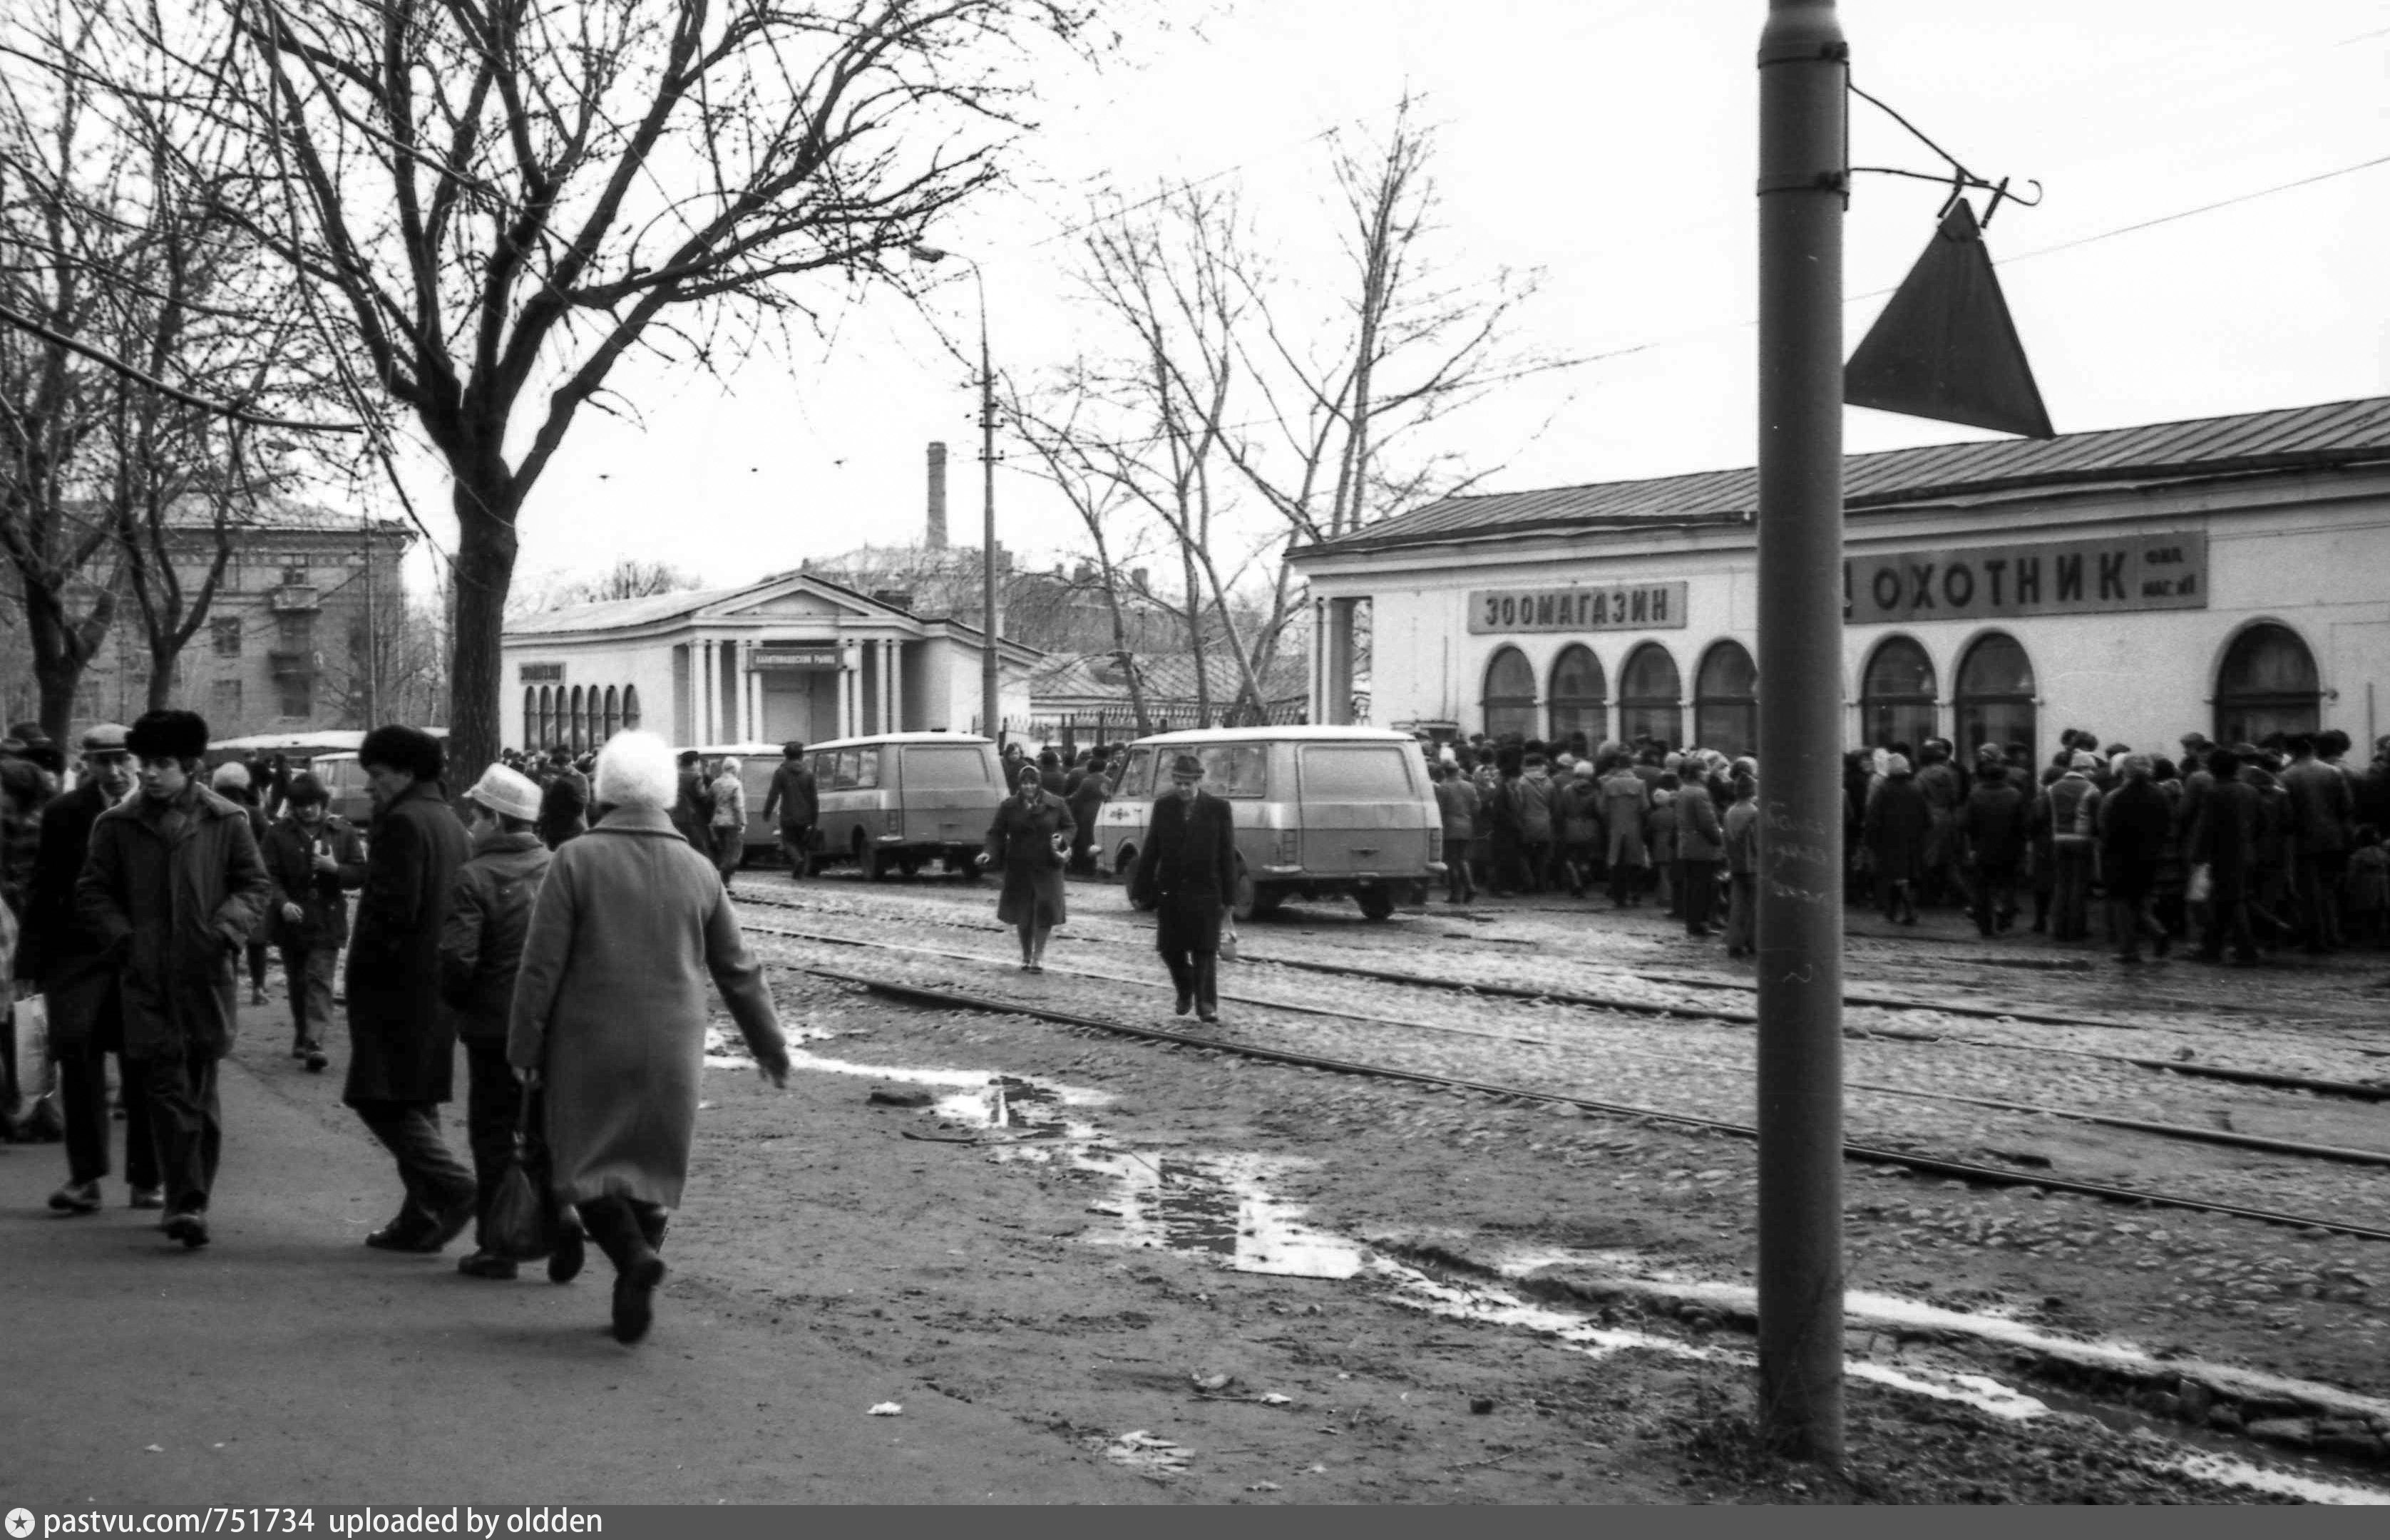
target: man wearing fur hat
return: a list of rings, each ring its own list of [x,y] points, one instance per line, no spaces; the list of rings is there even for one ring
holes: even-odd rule
[[[501,764],[493,764],[467,795],[473,853],[457,873],[438,943],[441,995],[456,1012],[468,1059],[468,1130],[477,1190],[476,1219],[483,1226],[513,1147],[520,1110],[519,1087],[506,1054],[511,1001],[533,907],[552,857],[535,828],[542,808],[542,790],[533,780]],[[516,1264],[492,1252],[477,1229],[475,1250],[459,1263],[459,1271],[469,1277],[500,1279],[515,1277]]]
[[[209,728],[197,713],[163,709],[146,713],[128,730],[127,748],[138,766],[140,795],[100,815],[93,826],[89,853],[74,892],[84,925],[119,962],[120,1004],[125,1056],[142,1062],[147,1109],[165,1192],[164,1232],[191,1249],[209,1243],[207,1214],[222,1144],[216,1067],[234,1039],[237,1006],[236,957],[263,918],[270,887],[245,811],[199,784]]]
[[[319,1073],[329,1062],[323,1047],[332,1015],[334,977],[340,951],[349,934],[346,892],[361,887],[366,874],[365,853],[354,828],[328,811],[328,792],[318,776],[303,771],[287,782],[283,815],[268,828],[262,853],[274,887],[269,913],[284,965],[294,1028],[291,1056]]]
[[[393,1157],[407,1196],[395,1218],[366,1238],[379,1250],[426,1252],[440,1251],[473,1219],[477,1189],[470,1174],[443,1142],[437,1108],[451,1098],[456,1023],[439,991],[439,939],[457,872],[468,856],[467,836],[447,802],[440,742],[419,729],[392,724],[368,732],[357,754],[377,808],[368,832],[366,870],[349,952],[346,989],[352,1052],[343,1097]]]

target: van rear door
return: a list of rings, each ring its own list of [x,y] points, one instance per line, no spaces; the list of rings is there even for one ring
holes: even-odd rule
[[[1297,758],[1300,807],[1302,865],[1307,874],[1325,876],[1372,874],[1391,878],[1425,876],[1430,856],[1429,828],[1438,822],[1433,804],[1423,802],[1420,764],[1417,751],[1406,743],[1330,742],[1300,744]]]
[[[898,805],[903,809],[906,842],[914,845],[974,845],[983,841],[1003,796],[996,784],[997,772],[991,747],[976,744],[907,743],[900,746],[901,765]]]

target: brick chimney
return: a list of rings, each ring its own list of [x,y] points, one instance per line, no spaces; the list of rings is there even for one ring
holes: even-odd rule
[[[942,550],[947,547],[946,444],[942,442],[932,442],[928,446],[928,495],[926,545],[932,550]]]

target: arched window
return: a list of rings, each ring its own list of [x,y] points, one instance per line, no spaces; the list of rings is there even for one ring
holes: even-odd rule
[[[2319,679],[2311,651],[2298,635],[2286,626],[2269,622],[2250,626],[2234,638],[2219,672],[2216,693],[2215,737],[2221,744],[2257,743],[2272,733],[2313,732],[2319,727]]]
[[[585,749],[587,718],[584,687],[576,686],[572,688],[570,695],[569,722],[567,742],[572,751],[577,755]]]
[[[1556,743],[1564,741],[1574,733],[1582,733],[1589,749],[1603,741],[1607,726],[1606,680],[1598,659],[1588,648],[1577,643],[1564,648],[1553,665],[1548,699],[1549,738]]]
[[[527,685],[522,691],[522,714],[520,729],[520,742],[527,749],[537,747],[537,689]]]
[[[1696,678],[1694,738],[1696,745],[1732,756],[1756,753],[1756,674],[1751,655],[1740,643],[1729,639],[1714,644],[1703,658]]]
[[[538,692],[538,714],[534,728],[533,746],[542,750],[551,747],[554,741],[555,719],[555,706],[551,687],[541,686]]]
[[[625,730],[637,730],[642,723],[636,686],[625,686],[623,689],[623,725]]]
[[[1681,683],[1677,667],[1665,648],[1657,643],[1645,643],[1629,655],[1621,672],[1621,737],[1629,741],[1648,737],[1672,748],[1681,743]]]
[[[1909,637],[1895,635],[1884,640],[1870,656],[1863,674],[1860,698],[1862,743],[1869,748],[1883,748],[1905,742],[1913,751],[1938,734],[1935,701],[1937,681],[1933,662],[1921,646]]]
[[[609,739],[620,730],[619,698],[617,687],[610,686],[606,689],[604,700],[603,724],[604,738]]]
[[[2011,635],[1992,632],[1971,645],[1959,665],[1955,696],[1960,751],[1970,756],[1983,743],[2024,744],[2028,763],[2039,763],[2036,732],[2035,674],[2024,650]]]
[[[1534,735],[1536,723],[1536,681],[1533,669],[1524,655],[1515,648],[1504,647],[1493,656],[1486,672],[1483,704],[1485,734],[1492,738],[1513,734],[1523,738]]]

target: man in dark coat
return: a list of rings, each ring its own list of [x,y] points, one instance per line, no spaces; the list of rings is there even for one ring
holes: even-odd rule
[[[807,764],[804,743],[792,739],[783,746],[783,762],[776,768],[768,788],[763,815],[767,823],[776,822],[780,847],[790,863],[793,879],[807,876],[818,811],[816,778]]]
[[[159,1209],[163,1203],[139,1062],[124,1056],[116,969],[103,939],[84,925],[76,908],[74,890],[87,856],[93,826],[102,814],[122,802],[135,786],[125,727],[100,723],[82,737],[83,776],[76,789],[52,801],[44,810],[16,974],[20,981],[38,986],[47,1002],[51,1057],[58,1062],[69,1180],[49,1200],[49,1207],[64,1213],[90,1213],[101,1207],[99,1179],[109,1174],[109,1126],[106,1055],[117,1053],[126,1108],[125,1160],[132,1208]]]
[[[1979,758],[1976,783],[1958,815],[1956,832],[1972,873],[1972,915],[1981,935],[1988,937],[2010,928],[2017,913],[2016,884],[2029,841],[2027,800],[2022,789],[2010,782],[2007,765],[1998,757]]]
[[[2131,753],[2122,756],[2120,785],[2101,799],[2097,813],[2102,874],[2111,908],[2110,930],[2120,944],[2119,961],[2139,963],[2141,940],[2152,939],[2158,957],[2165,956],[2171,940],[2151,913],[2150,900],[2155,889],[2160,861],[2170,836],[2172,808],[2153,782],[2153,763],[2148,755]]]
[[[166,1191],[165,1234],[193,1250],[210,1241],[206,1216],[223,1144],[216,1071],[234,1038],[237,1008],[235,961],[262,919],[270,886],[244,809],[200,785],[209,728],[195,712],[167,710],[146,712],[127,733],[127,748],[139,765],[140,795],[100,815],[93,826],[89,853],[75,888],[77,917],[117,964],[125,1055],[143,1063],[146,1105]]]
[[[1075,827],[1070,853],[1070,868],[1084,875],[1093,875],[1095,868],[1095,846],[1098,818],[1110,792],[1106,753],[1100,749],[1096,749],[1084,767],[1072,773],[1076,780],[1064,796]]]
[[[1235,892],[1237,862],[1232,813],[1228,802],[1200,789],[1204,769],[1197,756],[1180,752],[1171,764],[1172,789],[1158,799],[1150,815],[1148,841],[1137,863],[1133,902],[1158,909],[1157,942],[1177,991],[1176,1013],[1183,1016],[1192,1007],[1205,1023],[1217,1021],[1216,956],[1223,910]]]
[[[2259,960],[2252,930],[2250,903],[2262,816],[2256,789],[2240,778],[2241,763],[2235,751],[2219,748],[2209,752],[2206,767],[2215,778],[2200,803],[2190,834],[2188,855],[2194,867],[2206,866],[2208,879],[2207,916],[2199,956],[2204,961],[2220,962],[2229,943],[2236,966],[2255,966]]]
[[[340,950],[349,936],[346,892],[361,887],[366,872],[364,846],[353,826],[328,812],[328,793],[318,776],[302,772],[286,788],[284,815],[268,828],[261,851],[272,883],[268,918],[284,962],[294,1027],[292,1057],[303,1060],[311,1072],[321,1072],[328,1062],[323,1045],[331,1023],[334,980]]]
[[[1889,757],[1886,778],[1870,791],[1865,813],[1863,836],[1876,871],[1882,906],[1887,920],[1912,925],[1917,921],[1916,889],[1922,873],[1924,842],[1930,825],[1930,808],[1907,757],[1896,752]]]
[[[473,1219],[478,1190],[470,1173],[449,1149],[442,1136],[438,1106],[451,1098],[456,1023],[439,991],[438,943],[457,872],[468,856],[468,839],[446,800],[442,746],[419,729],[393,725],[368,733],[357,756],[375,798],[366,875],[350,948],[346,991],[353,1051],[343,1097],[394,1158],[407,1197],[395,1218],[367,1237],[366,1244],[382,1250],[428,1252],[441,1250]]]
[[[533,825],[541,808],[541,789],[527,777],[502,765],[492,765],[466,797],[471,811],[472,854],[459,870],[438,943],[442,998],[456,1012],[469,1068],[468,1130],[477,1190],[476,1250],[459,1262],[459,1272],[469,1277],[510,1280],[518,1272],[514,1260],[490,1251],[486,1233],[491,1205],[512,1152],[521,1111],[520,1093],[506,1053],[512,998],[532,911],[552,857]]]
[[[682,751],[677,757],[677,794],[670,815],[672,825],[692,847],[712,859],[713,848],[711,831],[713,804],[703,771],[702,756],[693,750]]]

